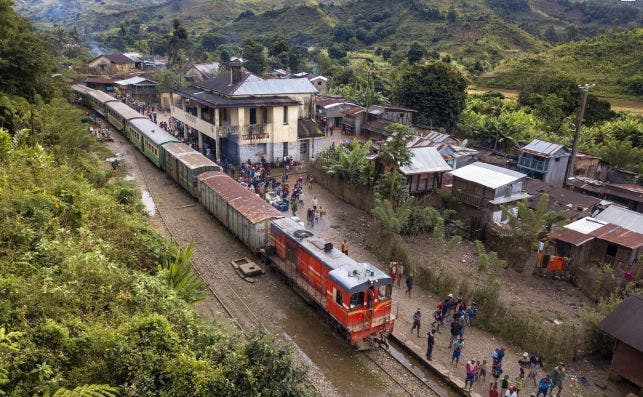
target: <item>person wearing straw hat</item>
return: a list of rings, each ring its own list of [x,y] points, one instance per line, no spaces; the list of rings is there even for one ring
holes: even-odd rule
[[[524,379],[526,371],[529,369],[531,363],[530,359],[529,354],[528,352],[524,352],[522,356],[519,360],[518,363],[520,370],[520,379]]]

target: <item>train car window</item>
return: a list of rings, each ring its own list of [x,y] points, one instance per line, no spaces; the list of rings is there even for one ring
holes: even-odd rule
[[[365,305],[364,304],[364,291],[360,291],[355,293],[351,295],[350,308],[354,308]]]
[[[334,288],[333,287],[333,291],[335,296],[335,303],[341,307],[343,306],[343,296],[341,292]]]
[[[381,300],[390,299],[392,290],[391,285],[385,285],[378,288],[378,299]]]

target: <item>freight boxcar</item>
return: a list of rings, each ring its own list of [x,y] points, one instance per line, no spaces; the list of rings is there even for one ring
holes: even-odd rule
[[[218,172],[206,172],[198,176],[200,196],[200,201],[202,205],[248,247],[255,253],[265,248],[268,241],[271,220],[282,217],[281,213],[255,194],[244,188],[237,182],[224,173]]]
[[[165,159],[164,161],[165,171],[170,177],[187,191],[194,197],[199,198],[198,182],[197,178],[199,174],[210,171],[222,171],[222,168],[202,154],[181,143],[168,143],[163,146]]]
[[[137,118],[128,121],[126,127],[126,135],[131,142],[147,157],[158,167],[164,169],[164,152],[163,145],[168,143],[179,142],[172,135],[148,119],[144,118]]]
[[[391,299],[392,278],[371,264],[357,262],[311,232],[290,218],[282,218],[271,221],[270,243],[267,250],[268,260],[290,279],[300,292],[324,311],[338,330],[344,335],[351,344],[359,349],[369,348],[375,340],[380,340],[392,332],[397,313],[393,313],[397,306]]]
[[[127,105],[122,102],[118,101],[111,101],[106,103],[106,108],[107,118],[110,123],[119,131],[123,132],[127,121],[137,118],[145,118],[145,117]]]

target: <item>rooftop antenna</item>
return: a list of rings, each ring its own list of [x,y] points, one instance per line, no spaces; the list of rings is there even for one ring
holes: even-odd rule
[[[579,85],[581,92],[581,102],[578,114],[573,142],[572,150],[565,174],[565,178],[564,180],[566,185],[569,185],[569,178],[573,177],[574,171],[574,162],[577,151],[578,141],[579,141],[587,100],[589,89],[595,87],[595,84],[585,84],[583,85]]]

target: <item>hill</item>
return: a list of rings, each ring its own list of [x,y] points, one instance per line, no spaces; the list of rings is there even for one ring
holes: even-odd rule
[[[572,78],[577,81],[584,81],[597,84],[595,92],[601,95],[612,96],[631,97],[637,99],[643,99],[643,35],[643,27],[622,32],[610,32],[588,39],[559,45],[539,54],[525,56],[518,59],[508,60],[493,71],[480,78],[478,82],[481,86],[511,88],[520,88],[521,82],[529,79],[529,75],[538,75],[545,72],[561,74]]]
[[[642,26],[641,2],[621,2],[616,0],[331,0],[144,0],[136,3],[123,0],[76,0],[65,2],[55,2],[51,0],[18,0],[17,9],[25,15],[42,23],[60,23],[77,26],[106,50],[120,50],[124,43],[118,37],[124,23],[138,41],[154,36],[152,47],[160,48],[167,33],[171,31],[172,19],[178,18],[196,43],[204,35],[211,35],[215,44],[239,45],[246,38],[258,39],[265,44],[276,35],[282,35],[296,45],[326,47],[338,42],[335,29],[344,29],[346,44],[353,50],[383,48],[404,51],[416,40],[432,52],[447,53],[469,63],[479,62],[486,71],[498,64],[500,60],[527,54],[539,53],[556,44],[591,37],[612,28],[624,29]]]

